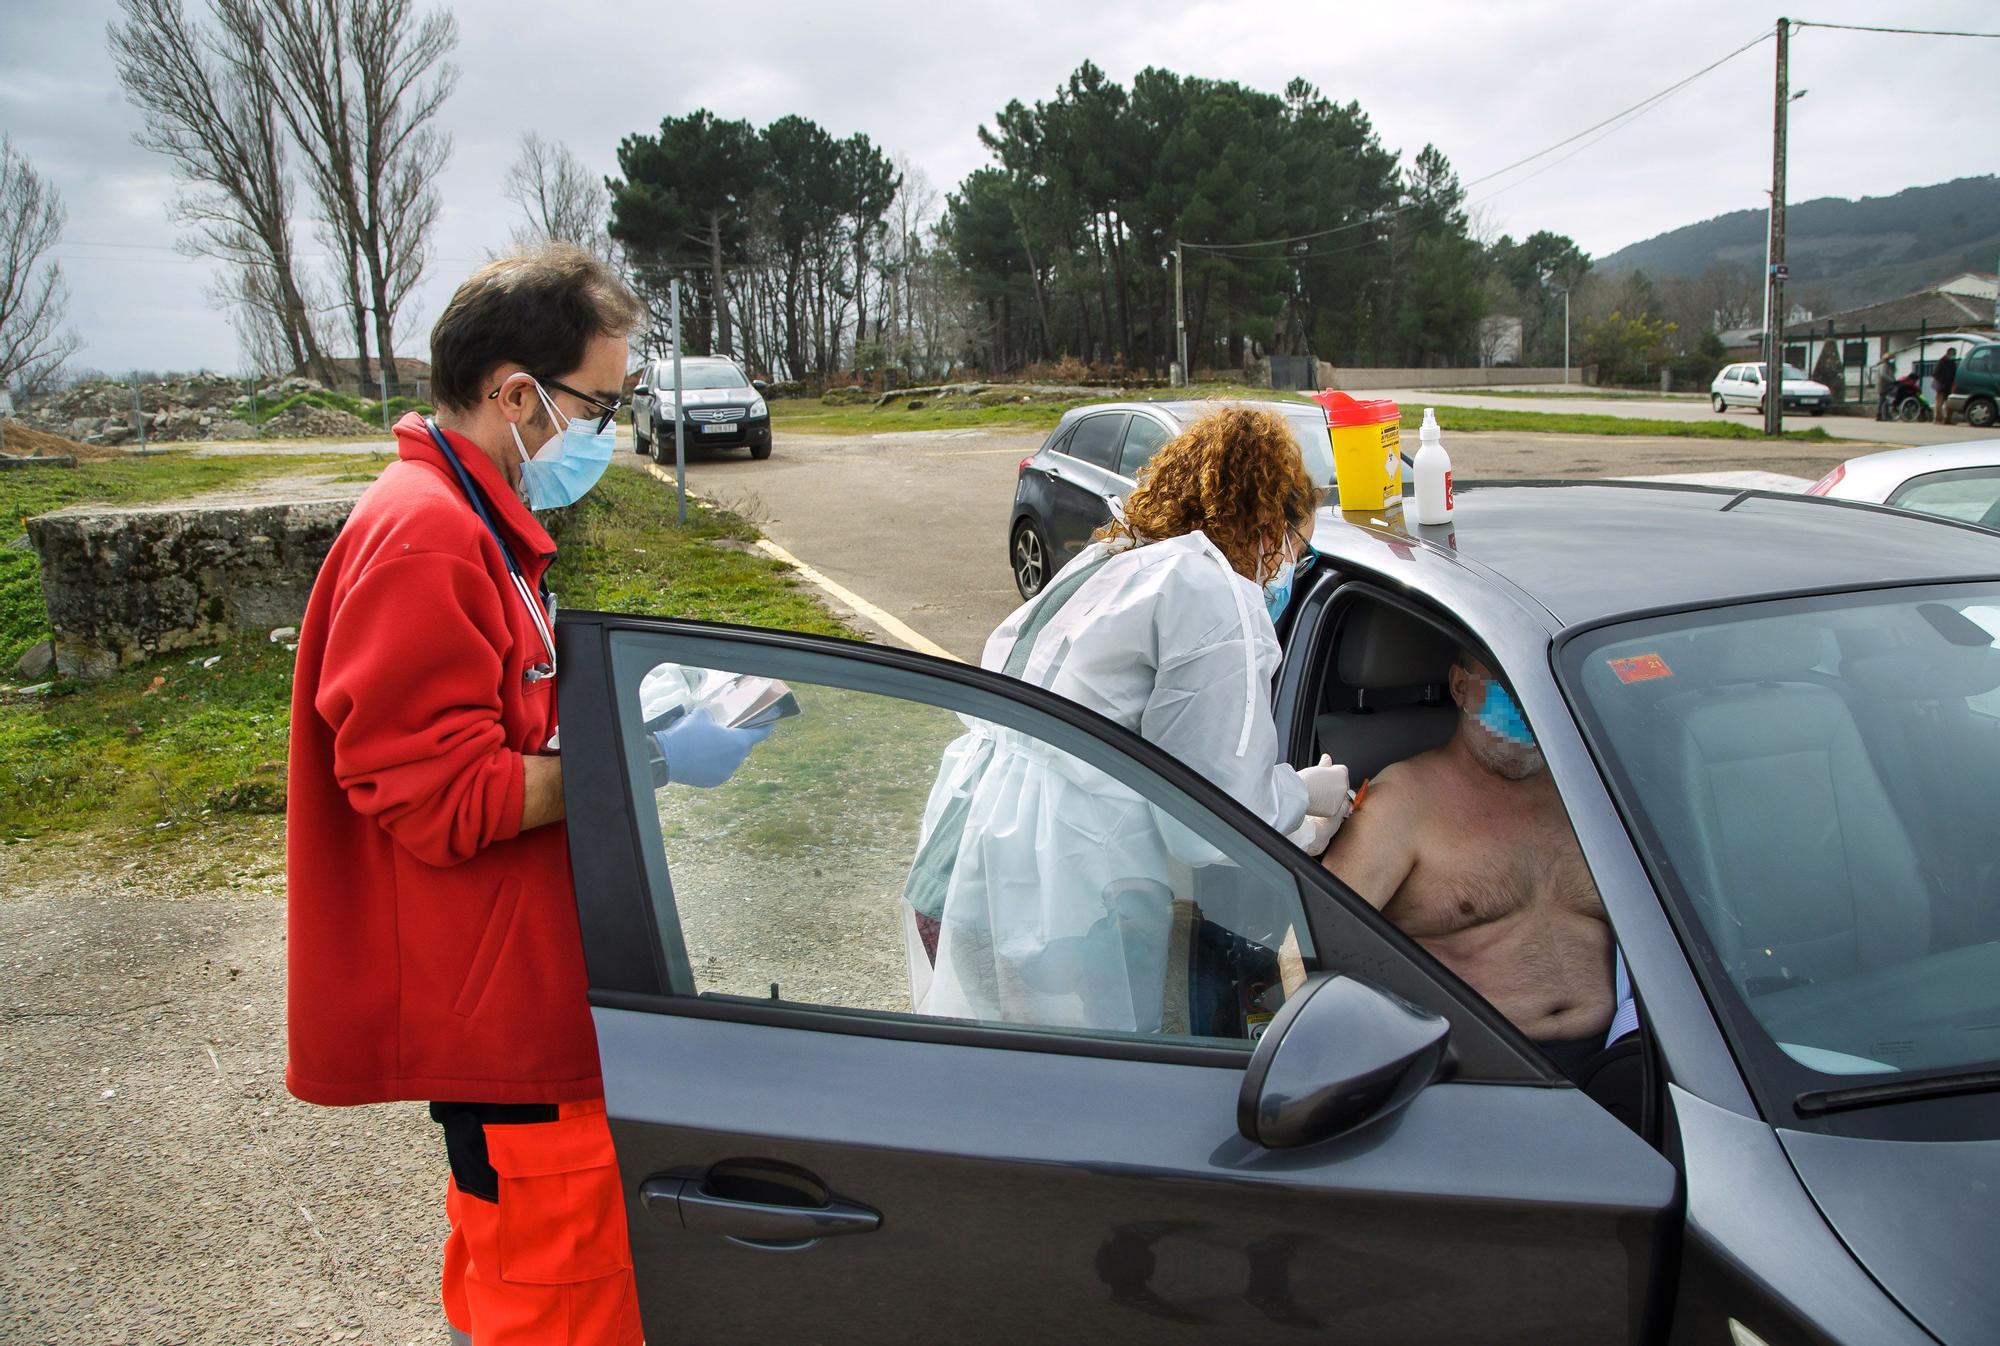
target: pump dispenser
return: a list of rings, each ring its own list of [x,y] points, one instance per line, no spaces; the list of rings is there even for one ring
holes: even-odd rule
[[[1420,447],[1413,460],[1415,522],[1421,525],[1445,524],[1453,520],[1455,507],[1450,458],[1441,443],[1441,433],[1432,408],[1426,408],[1420,432]]]

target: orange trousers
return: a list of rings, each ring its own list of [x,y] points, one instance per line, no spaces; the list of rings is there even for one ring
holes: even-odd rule
[[[448,1322],[477,1346],[642,1346],[642,1332],[619,1175],[602,1100],[561,1105],[555,1122],[485,1126],[489,1159],[498,1177],[498,1203],[471,1197],[449,1181],[446,1204],[451,1228],[444,1247],[442,1297]]]

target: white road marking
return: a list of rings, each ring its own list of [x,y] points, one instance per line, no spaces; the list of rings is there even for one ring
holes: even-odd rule
[[[757,549],[796,570],[802,577],[840,602],[881,627],[897,640],[920,652],[956,662],[966,662],[917,632],[891,613],[839,584],[767,539],[761,539],[755,544]]]
[[[833,580],[766,538],[760,538],[755,545],[758,550],[797,571],[802,578],[888,633],[891,637],[917,651],[956,662],[965,662],[953,653],[922,635],[891,613]],[[648,462],[645,467],[649,473],[671,487],[675,485],[674,474],[655,463]],[[691,488],[687,493],[690,499],[709,503]]]

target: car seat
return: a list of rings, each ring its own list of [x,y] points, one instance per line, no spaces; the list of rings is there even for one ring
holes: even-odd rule
[[[1667,778],[1692,859],[1681,876],[1734,980],[1750,996],[1906,960],[1929,950],[1930,898],[1922,867],[1844,698],[1813,673],[1825,647],[1825,629],[1802,622],[1761,622],[1704,634],[1705,687],[1660,700]]]
[[[1331,686],[1316,724],[1319,748],[1347,765],[1357,784],[1389,765],[1447,742],[1455,728],[1459,714],[1447,691],[1447,678],[1458,644],[1429,623],[1385,603],[1363,599],[1347,607],[1335,630],[1335,685]]]

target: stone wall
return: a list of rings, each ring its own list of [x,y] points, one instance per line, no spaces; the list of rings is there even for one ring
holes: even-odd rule
[[[352,507],[353,499],[315,501],[64,510],[28,520],[28,536],[40,559],[41,579],[60,673],[73,677],[103,677],[124,665],[165,652],[213,643],[232,634],[298,624],[319,568]]]

